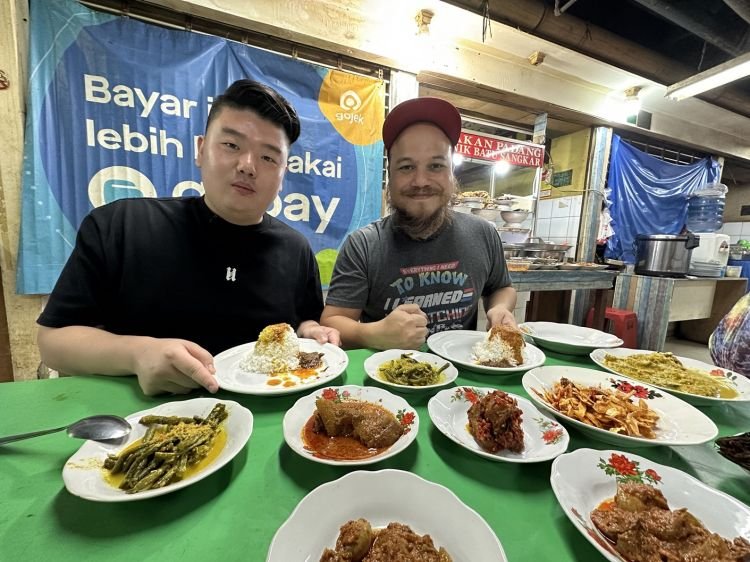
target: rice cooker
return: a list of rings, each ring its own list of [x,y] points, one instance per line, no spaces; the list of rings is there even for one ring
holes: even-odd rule
[[[700,238],[691,233],[677,235],[657,234],[640,234],[636,237],[635,248],[636,261],[635,266],[635,273],[641,275],[667,277],[683,277],[688,274],[692,250],[699,245]]]

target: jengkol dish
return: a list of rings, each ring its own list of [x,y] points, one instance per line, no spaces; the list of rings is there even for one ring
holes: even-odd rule
[[[628,452],[582,448],[558,457],[552,464],[550,483],[560,506],[579,532],[610,562],[688,562],[742,562],[750,555],[750,508],[729,495],[711,488],[697,479],[677,469],[656,463]]]
[[[369,521],[361,518],[356,520],[351,520],[342,525],[334,549],[326,548],[319,562],[377,562],[385,560],[403,562],[452,562],[452,558],[443,547],[436,548],[430,535],[418,535],[407,525],[392,521],[384,528],[373,528]]]

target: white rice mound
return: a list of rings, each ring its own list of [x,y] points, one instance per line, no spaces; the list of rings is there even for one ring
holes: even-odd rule
[[[253,351],[246,356],[239,364],[240,368],[247,372],[270,374],[291,371],[299,368],[298,353],[300,349],[297,335],[289,324],[282,323],[268,326],[261,331]]]
[[[477,343],[472,347],[472,352],[477,362],[481,365],[483,362],[500,361],[505,360],[512,366],[517,366],[518,364],[514,357],[512,346],[492,331],[490,331],[484,340]]]

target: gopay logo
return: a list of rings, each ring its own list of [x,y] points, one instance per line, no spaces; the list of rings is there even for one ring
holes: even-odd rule
[[[339,106],[345,111],[336,113],[336,119],[340,121],[347,121],[351,123],[355,123],[360,124],[364,123],[363,116],[353,112],[358,111],[362,105],[362,101],[358,94],[351,90],[349,90],[341,94],[339,104]]]
[[[360,98],[357,93],[351,90],[348,90],[341,95],[339,104],[342,109],[346,111],[357,111],[361,107],[362,103]]]

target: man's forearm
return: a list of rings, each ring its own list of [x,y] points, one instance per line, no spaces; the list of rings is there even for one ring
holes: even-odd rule
[[[146,338],[139,336],[120,336],[97,328],[82,326],[69,326],[62,328],[40,327],[37,339],[42,360],[48,367],[66,374],[87,374],[120,375],[133,374],[135,370],[134,364],[135,350],[139,342]]]
[[[485,310],[489,310],[498,305],[502,306],[512,313],[515,308],[517,297],[517,293],[515,289],[509,286],[498,290],[485,299]]]

